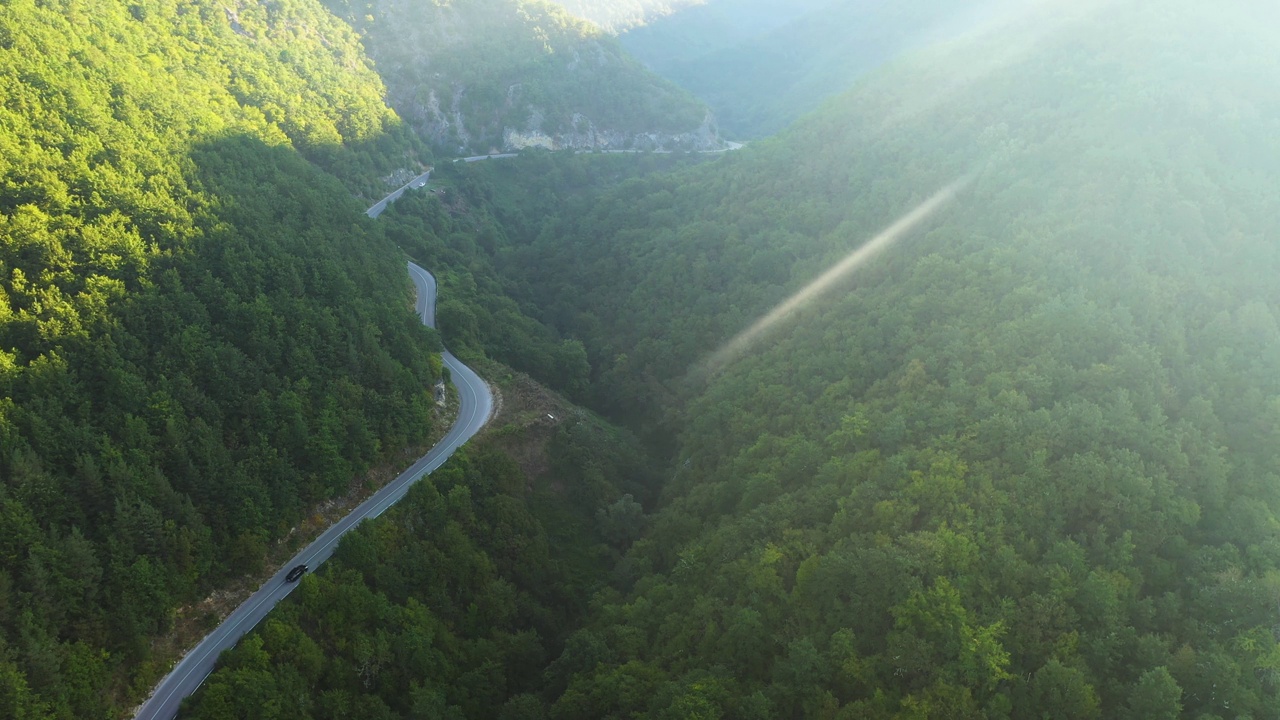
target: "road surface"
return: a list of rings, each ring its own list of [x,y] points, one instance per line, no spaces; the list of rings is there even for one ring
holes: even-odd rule
[[[395,201],[407,190],[413,188],[422,188],[430,178],[431,170],[429,169],[389,195],[381,200],[366,211],[366,215],[376,219],[386,208],[390,203]]]
[[[609,154],[618,153],[626,153],[639,154],[643,153],[666,154],[672,154],[672,150],[660,150],[616,149],[604,150],[584,149],[574,151],[578,154],[590,154],[601,152]],[[518,157],[518,153],[496,153],[458,158],[452,161],[457,162],[471,163],[491,159],[497,159]],[[740,149],[746,144],[737,142],[725,140],[725,147],[715,150],[703,150],[698,152],[705,154],[723,153]],[[386,206],[377,208],[379,214]],[[396,195],[404,190],[403,187]],[[376,217],[375,213],[370,217]]]
[[[492,154],[472,156],[455,159],[454,162],[461,162],[470,163],[490,159],[496,159],[517,157],[519,153],[495,153],[497,154]]]
[[[271,609],[298,586],[285,581],[289,568],[305,563],[313,571],[332,555],[341,536],[367,518],[377,517],[401,499],[415,481],[439,467],[463,444],[486,424],[492,411],[492,397],[486,385],[477,374],[446,350],[442,357],[460,398],[458,417],[448,434],[421,459],[335,524],[288,562],[186,655],[160,683],[134,717],[138,720],[170,720],[176,716],[182,700],[193,693],[212,671],[221,652],[231,647],[265,617]],[[433,328],[437,283],[427,271],[410,262],[407,269],[418,291],[417,311],[425,324]],[[393,199],[428,176],[424,174],[391,195]],[[369,210],[372,217],[375,208],[385,208],[385,199]]]

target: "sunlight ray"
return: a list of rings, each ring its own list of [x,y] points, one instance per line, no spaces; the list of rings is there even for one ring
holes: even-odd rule
[[[714,374],[744,354],[773,328],[790,317],[798,310],[830,289],[840,281],[865,265],[878,254],[894,244],[952,200],[962,189],[972,182],[974,174],[968,174],[946,186],[890,225],[869,241],[855,249],[838,263],[778,305],[711,355],[702,368],[707,372]]]

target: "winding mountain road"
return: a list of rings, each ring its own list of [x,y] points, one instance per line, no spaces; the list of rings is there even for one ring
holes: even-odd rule
[[[493,408],[492,394],[478,375],[446,350],[443,359],[460,398],[458,418],[446,436],[423,457],[326,531],[289,561],[181,660],[161,682],[135,715],[136,720],[172,720],[178,713],[182,700],[193,693],[213,670],[222,651],[231,647],[261,621],[275,605],[289,595],[298,584],[285,579],[288,569],[304,563],[313,571],[332,555],[341,537],[366,518],[376,518],[402,498],[414,482],[441,466],[453,453],[487,423]],[[407,269],[418,291],[417,310],[424,324],[434,328],[436,281],[427,271],[410,262]],[[410,187],[421,187],[429,175],[428,171],[370,208],[367,214],[374,217]]]

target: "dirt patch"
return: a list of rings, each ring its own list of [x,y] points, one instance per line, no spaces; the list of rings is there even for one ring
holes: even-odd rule
[[[558,394],[539,384],[527,375],[495,362],[484,362],[477,365],[477,370],[488,379],[495,398],[495,409],[492,421],[483,435],[484,442],[500,449],[514,460],[530,482],[546,473],[550,464],[547,447],[560,424],[581,415],[583,411]]]
[[[501,389],[498,385],[491,383],[486,383],[493,397],[493,404],[489,419],[490,423],[499,423],[503,415],[504,399]]]

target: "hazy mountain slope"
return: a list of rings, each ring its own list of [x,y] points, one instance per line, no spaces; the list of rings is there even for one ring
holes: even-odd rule
[[[548,669],[542,696],[552,717],[1277,717],[1280,665],[1276,599],[1280,594],[1280,316],[1277,176],[1280,69],[1274,9],[1179,3],[1041,4],[988,35],[918,53],[774,139],[683,173],[633,182],[584,208],[568,206],[502,266],[539,297],[556,298],[544,315],[585,342],[598,373],[600,400],[679,431],[680,455],[651,530],[630,552],[615,593],[600,596],[592,620]],[[969,177],[955,197],[859,274],[799,311],[715,373],[703,362],[738,331],[945,186]]]
[[[363,33],[363,41],[388,86],[388,102],[436,146],[449,153],[468,154],[529,146],[620,149],[629,148],[718,148],[715,126],[701,103],[675,85],[648,72],[622,50],[615,39],[549,3],[524,0],[462,0],[450,3],[412,2],[408,0],[327,0],[329,5]]]
[[[625,48],[648,66],[662,73],[714,52],[741,45],[829,5],[832,0],[800,0],[796,2],[780,3],[769,0],[712,0],[652,20],[641,26],[628,29],[620,38]]]
[[[436,340],[410,313],[402,255],[365,223],[351,191],[377,186],[376,177],[409,161],[416,146],[381,101],[383,90],[352,33],[316,3],[300,0],[239,8],[208,2],[13,2],[0,6],[0,559],[0,717],[104,718],[119,713],[163,669],[149,642],[170,625],[175,608],[199,599],[216,583],[261,568],[266,543],[288,533],[313,504],[342,491],[384,453],[419,441],[431,425],[434,405],[423,389],[439,375]],[[302,156],[342,174],[345,186]]]
[[[660,74],[685,87],[710,105],[725,131],[733,138],[756,138],[775,133],[828,98],[845,91],[864,74],[911,48],[966,28],[989,2],[975,0],[957,3],[922,0],[891,2],[884,0],[842,0],[784,4],[760,3],[753,0],[725,0],[672,16],[622,36],[623,46]]]
[[[678,11],[688,6],[700,4],[706,0],[552,0],[575,16],[591,21],[606,31],[617,32]]]

